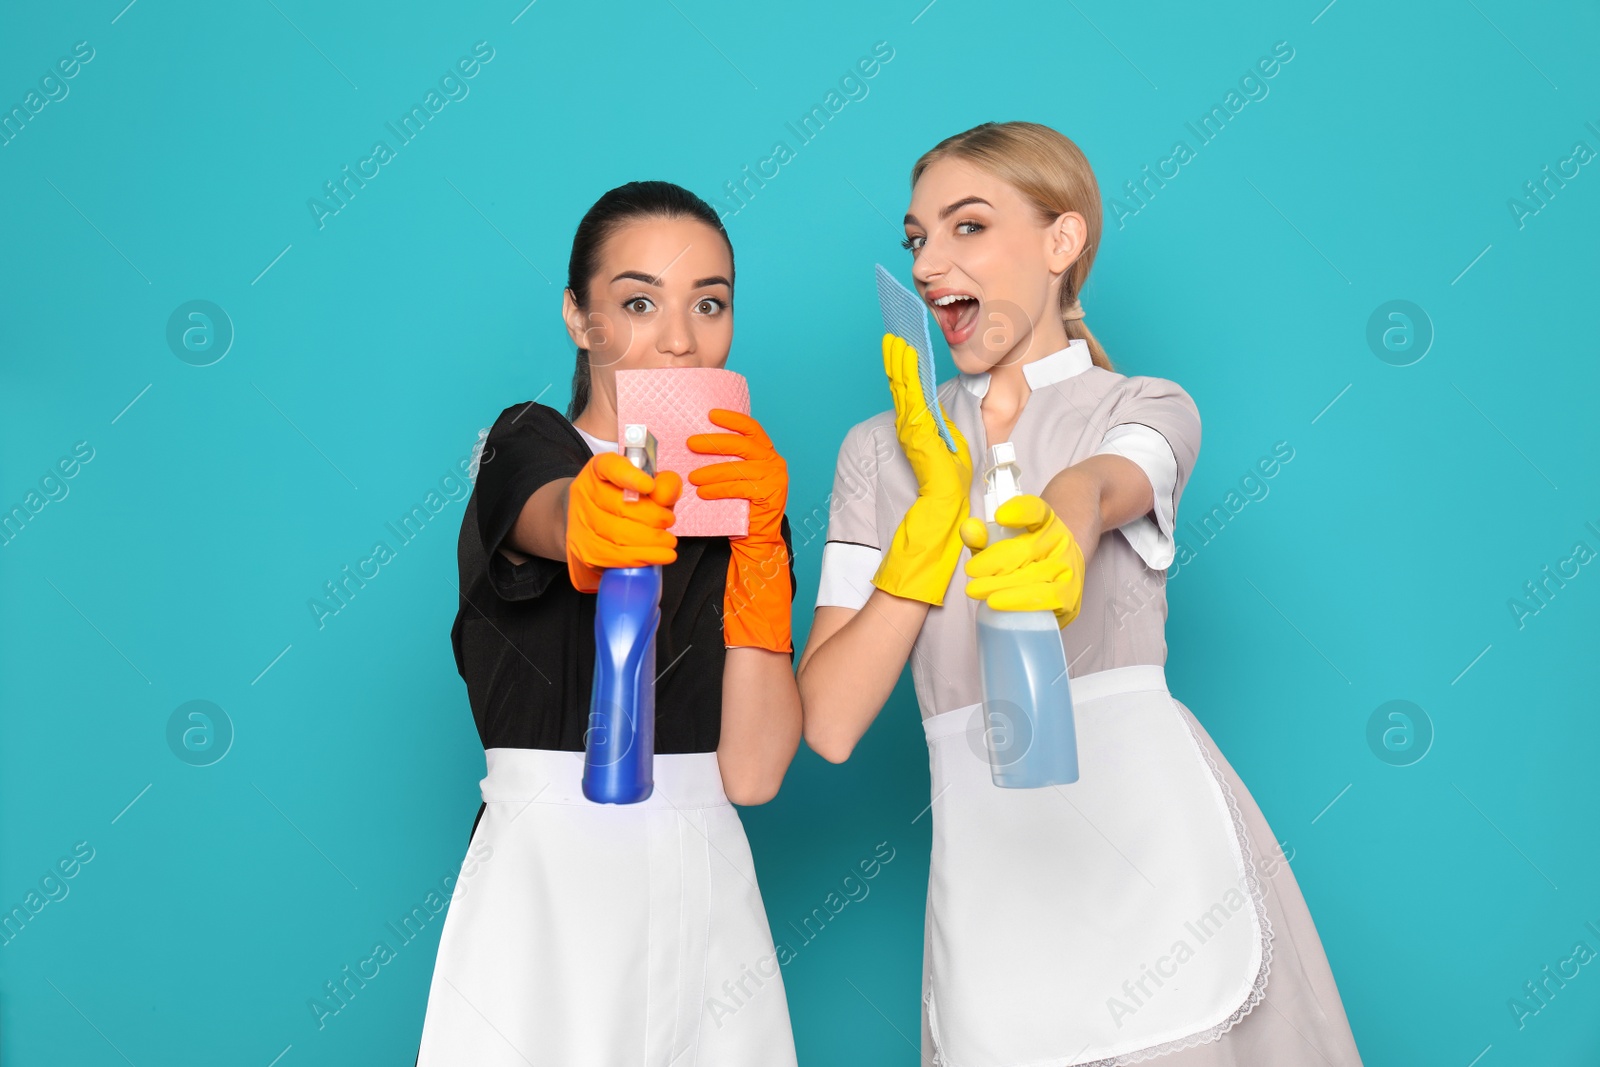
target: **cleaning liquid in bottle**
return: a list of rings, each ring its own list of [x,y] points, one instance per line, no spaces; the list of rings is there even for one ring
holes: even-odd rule
[[[979,660],[985,718],[985,732],[994,784],[1010,788],[1031,788],[1076,782],[1079,777],[1075,728],[1065,652],[1057,619],[1051,610],[1000,611],[980,602],[977,608]],[[985,516],[990,544],[1019,532],[994,522],[997,507],[1022,491],[1014,443],[1004,442],[990,447],[991,466],[985,473]]]
[[[653,794],[656,636],[660,618],[661,566],[606,569],[600,579],[595,616],[596,654],[588,729],[585,733],[585,761],[582,785],[584,796],[597,803],[638,803]],[[639,468],[654,476],[656,441],[644,424],[627,424],[622,435],[623,454]],[[637,499],[637,492],[625,491],[626,498]]]

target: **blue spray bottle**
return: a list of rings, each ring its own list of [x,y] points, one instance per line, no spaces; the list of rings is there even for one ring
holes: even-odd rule
[[[1057,619],[1052,611],[999,611],[981,602],[977,608],[979,660],[985,718],[985,732],[994,784],[1001,787],[1028,788],[1071,783],[1079,779],[1075,726],[1065,652]],[[1004,442],[990,448],[991,467],[985,473],[985,516],[990,544],[1017,532],[994,521],[997,507],[1022,491],[1014,443]]]
[[[656,637],[660,618],[661,566],[606,569],[600,579],[595,616],[596,654],[588,729],[585,733],[585,762],[582,785],[585,797],[597,803],[638,803],[653,793]],[[623,427],[623,454],[636,466],[654,476],[656,440],[641,423]]]

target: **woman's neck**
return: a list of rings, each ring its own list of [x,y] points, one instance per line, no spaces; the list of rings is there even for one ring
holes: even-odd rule
[[[1007,361],[989,371],[989,384],[980,405],[990,446],[1008,440],[1033,390],[1023,370],[1026,365],[1065,348],[1070,344],[1063,322],[1055,321],[1046,328],[1031,332],[1020,355],[1011,358],[1016,352],[1008,353]]]
[[[573,425],[601,440],[613,440],[617,431],[617,417],[614,399],[603,390],[594,388],[586,406],[573,421]]]

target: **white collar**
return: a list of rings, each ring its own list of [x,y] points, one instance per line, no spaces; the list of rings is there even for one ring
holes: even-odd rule
[[[1070,339],[1067,347],[1051,354],[1023,365],[1022,372],[1031,389],[1037,390],[1079,374],[1093,365],[1092,355],[1086,342],[1081,339]],[[961,373],[959,376],[963,387],[980,399],[986,394],[991,376],[987,371],[974,374]]]
[[[590,434],[574,424],[573,426],[583,438],[593,453],[598,454],[604,452],[616,451],[616,441],[605,441]]]

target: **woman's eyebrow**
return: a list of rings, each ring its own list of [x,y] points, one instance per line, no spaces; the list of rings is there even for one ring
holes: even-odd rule
[[[962,208],[974,204],[979,204],[992,207],[990,203],[979,196],[968,196],[951,204],[940,211],[939,218],[945,219]]]
[[[949,205],[939,212],[939,218],[944,219],[964,207],[974,204],[981,204],[992,208],[992,204],[980,197],[974,196],[968,196]],[[921,225],[914,215],[909,213],[904,216],[903,225]]]
[[[612,282],[627,279],[635,280],[656,287],[662,287],[663,283],[661,277],[638,271],[624,271],[613,277]],[[700,288],[719,284],[731,288],[731,282],[721,276],[712,276],[707,278],[699,279],[694,283],[693,288]]]

